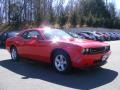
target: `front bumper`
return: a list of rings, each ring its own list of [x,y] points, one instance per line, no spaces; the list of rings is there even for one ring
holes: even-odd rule
[[[74,66],[72,67],[78,68],[82,68],[80,69],[85,68],[95,67],[98,66],[96,67],[101,66],[107,63],[107,59],[108,59],[111,53],[111,51],[110,51],[106,53],[96,54],[88,55],[84,55],[80,56],[80,58],[76,60],[74,60],[72,65]]]

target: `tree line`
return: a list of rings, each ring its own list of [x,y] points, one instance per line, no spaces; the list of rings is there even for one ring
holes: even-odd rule
[[[107,3],[107,0],[68,0],[68,1],[65,5],[66,0],[0,0],[0,23],[7,23],[9,24],[14,23],[16,26],[16,24],[20,24],[24,22],[36,22],[40,24],[41,23],[46,20],[47,21],[53,25],[57,24],[61,27],[63,27],[67,25],[70,27],[79,27],[84,26],[99,27],[116,28],[120,28],[120,19],[118,15],[117,16],[116,11],[114,3]]]

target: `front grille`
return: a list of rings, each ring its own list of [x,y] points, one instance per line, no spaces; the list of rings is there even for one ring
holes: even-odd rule
[[[83,49],[83,54],[92,54],[105,53],[110,51],[110,46],[105,46],[103,47],[90,48],[87,48]]]
[[[92,48],[90,48],[90,54],[101,53],[107,52],[110,51],[110,46],[104,46],[104,47]]]

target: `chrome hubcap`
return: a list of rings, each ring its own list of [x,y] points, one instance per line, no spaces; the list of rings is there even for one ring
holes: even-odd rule
[[[15,60],[16,60],[17,56],[17,53],[15,49],[12,49],[11,54],[12,59]]]
[[[60,71],[64,71],[67,67],[67,62],[66,58],[62,55],[57,55],[55,59],[55,65],[56,69]]]

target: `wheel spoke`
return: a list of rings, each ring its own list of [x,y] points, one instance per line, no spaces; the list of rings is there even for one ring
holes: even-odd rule
[[[64,60],[63,63],[65,66],[67,64],[66,60]]]
[[[65,67],[62,63],[60,66],[62,71],[63,69],[64,71]]]
[[[60,62],[60,60],[57,56],[56,61],[59,62]]]
[[[58,62],[56,62],[57,67],[60,67],[60,63]]]
[[[12,49],[11,55],[13,60],[15,60],[17,56],[15,55],[17,54],[15,49]]]
[[[63,55],[60,55],[60,59],[62,62],[64,58]]]

